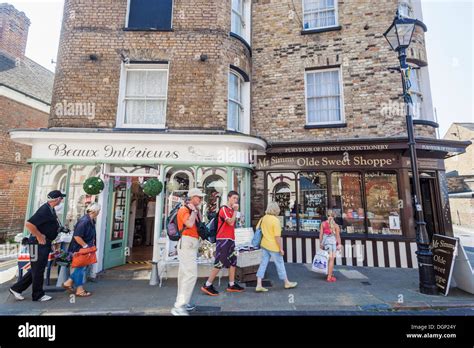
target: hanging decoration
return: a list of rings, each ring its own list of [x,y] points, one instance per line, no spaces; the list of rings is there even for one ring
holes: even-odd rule
[[[143,188],[143,192],[149,196],[154,197],[160,194],[163,188],[163,186],[162,182],[155,178],[150,178],[144,183]]]
[[[103,190],[105,186],[103,180],[99,177],[91,177],[87,179],[86,179],[83,185],[83,188],[85,192],[89,195],[95,195],[100,194]]]

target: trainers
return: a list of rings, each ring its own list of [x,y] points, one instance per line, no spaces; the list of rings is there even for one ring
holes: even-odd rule
[[[289,282],[286,286],[285,284],[285,289],[291,289],[296,287],[297,286],[297,282]]]
[[[219,292],[214,288],[212,284],[210,286],[206,286],[205,284],[201,287],[201,291],[210,296],[218,296],[219,294]]]
[[[269,290],[267,288],[261,287],[256,287],[255,291],[258,292],[268,292]]]
[[[235,282],[233,286],[229,286],[231,285],[229,283],[228,286],[226,290],[228,292],[241,292],[245,291],[245,289],[239,285],[239,284]]]
[[[171,311],[171,314],[175,316],[189,316],[189,314],[185,307],[173,307]]]
[[[18,301],[23,301],[24,299],[24,297],[20,294],[22,293],[19,293],[10,288],[9,291],[15,298]]]
[[[46,295],[44,295],[37,301],[41,302],[45,302],[53,299],[51,298],[53,297]]]
[[[185,308],[188,312],[193,311],[196,309],[196,305],[191,303],[190,304],[186,304],[185,307]]]

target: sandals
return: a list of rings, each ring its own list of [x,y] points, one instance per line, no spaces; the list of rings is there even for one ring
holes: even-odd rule
[[[84,291],[78,294],[76,293],[75,295],[78,297],[88,297],[92,295],[92,293],[85,290]]]
[[[336,282],[337,279],[333,276],[327,278],[327,282]]]
[[[74,289],[72,285],[70,286],[65,285],[65,283],[63,283],[62,285],[62,289],[63,288],[69,292],[72,293],[74,293]]]

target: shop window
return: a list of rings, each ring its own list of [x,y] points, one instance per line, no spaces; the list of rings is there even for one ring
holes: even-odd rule
[[[234,131],[248,134],[250,129],[250,118],[249,114],[250,110],[250,82],[246,81],[239,73],[231,69],[229,74],[228,89],[228,129]]]
[[[270,173],[267,177],[267,187],[268,191],[267,204],[271,202],[277,202],[280,207],[280,217],[281,226],[287,231],[297,231],[297,207],[298,207],[296,199],[296,175],[293,173],[287,172],[289,173]]]
[[[341,73],[340,69],[324,69],[326,70],[310,71],[306,71],[306,99],[307,121],[307,125],[315,125],[336,124],[344,122],[342,88],[341,77]]]
[[[68,194],[66,198],[68,202],[66,216],[65,225],[72,230],[77,221],[85,214],[86,209],[89,204],[98,201],[98,196],[92,196],[85,193],[83,187],[84,181],[89,178],[100,174],[101,166],[75,165],[71,167],[70,182]]]
[[[362,178],[360,173],[336,172],[331,174],[331,193],[330,206],[335,218],[336,223],[340,226],[343,233],[365,233],[365,217],[363,205],[362,190]]]
[[[251,0],[232,0],[231,21],[231,32],[245,39],[248,43],[250,42],[251,22]]]
[[[32,216],[40,206],[47,202],[47,197],[48,193],[54,190],[59,190],[64,193],[66,192],[66,187],[68,170],[66,165],[39,165],[36,170],[36,182],[31,213]],[[57,210],[58,217],[62,222],[64,212],[63,210]]]
[[[168,90],[168,64],[125,64],[122,70],[120,93],[120,100],[118,114],[118,127],[129,128],[164,128],[166,123],[167,94]]]
[[[338,25],[337,0],[303,0],[303,24],[304,30],[308,30],[321,29],[335,27]]]
[[[203,168],[198,171],[200,180],[198,181],[202,182],[202,191],[207,195],[204,197],[202,210],[205,221],[208,222],[215,217],[220,207],[226,203],[228,190],[227,187],[227,172],[225,168]]]
[[[365,174],[365,190],[367,205],[368,232],[375,234],[391,234],[402,235],[401,227],[398,189],[396,173],[382,172],[369,172]]]
[[[298,202],[299,214],[299,231],[319,233],[321,224],[323,220],[327,215],[327,179],[325,173],[300,173],[298,178],[299,186]]]
[[[128,29],[143,30],[171,30],[172,26],[173,0],[129,0],[128,3],[129,8],[126,26]]]

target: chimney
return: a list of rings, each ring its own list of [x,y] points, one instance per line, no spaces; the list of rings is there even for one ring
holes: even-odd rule
[[[24,58],[25,54],[29,28],[30,24],[30,21],[24,12],[19,11],[13,6],[7,3],[0,3],[0,53],[5,54],[14,59]]]

